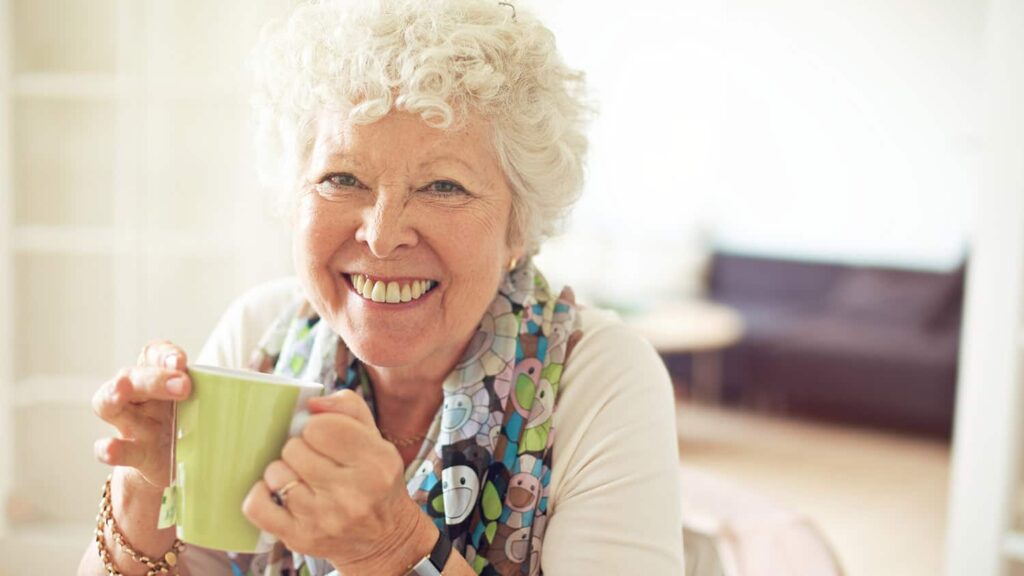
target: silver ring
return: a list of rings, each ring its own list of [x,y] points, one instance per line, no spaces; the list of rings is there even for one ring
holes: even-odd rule
[[[286,497],[288,491],[289,491],[300,483],[298,478],[287,483],[278,490],[271,492],[271,498],[275,504],[281,507],[285,507]]]

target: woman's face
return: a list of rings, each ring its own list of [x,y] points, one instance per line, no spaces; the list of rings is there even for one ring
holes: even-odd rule
[[[311,304],[360,359],[374,367],[447,370],[457,361],[490,303],[510,259],[521,252],[507,243],[512,197],[490,140],[489,127],[474,116],[459,133],[430,128],[418,115],[394,112],[372,124],[356,125],[340,121],[338,115],[321,115],[302,191],[294,212],[293,254],[298,273]]]

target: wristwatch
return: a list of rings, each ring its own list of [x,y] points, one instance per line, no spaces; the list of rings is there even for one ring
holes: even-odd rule
[[[420,561],[410,568],[406,576],[441,576],[444,567],[451,553],[452,545],[450,541],[444,533],[443,530],[439,530],[439,536],[429,556],[424,556]]]

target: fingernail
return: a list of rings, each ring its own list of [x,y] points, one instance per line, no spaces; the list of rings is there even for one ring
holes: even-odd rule
[[[185,379],[182,377],[174,377],[167,381],[166,386],[167,391],[175,395],[180,395],[184,393],[185,389]]]
[[[98,440],[94,445],[94,454],[99,461],[106,463],[110,461],[109,448],[110,443],[109,440]]]
[[[330,406],[334,403],[334,399],[329,396],[316,396],[309,399],[309,406]]]
[[[173,353],[165,357],[164,362],[165,367],[172,370],[177,369],[178,362],[179,356],[177,353]]]

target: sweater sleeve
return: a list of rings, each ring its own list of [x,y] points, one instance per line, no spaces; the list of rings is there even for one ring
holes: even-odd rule
[[[214,328],[196,359],[193,363],[236,369],[243,369],[247,367],[250,356],[262,337],[277,317],[300,293],[301,289],[296,278],[285,278],[252,288],[241,296],[230,305]]]
[[[605,574],[684,574],[682,523],[674,401],[670,380],[662,361],[650,345],[608,313],[584,310],[583,337],[568,360],[553,424],[555,428],[552,479],[552,508],[541,555],[543,573],[549,576],[586,573]]]

